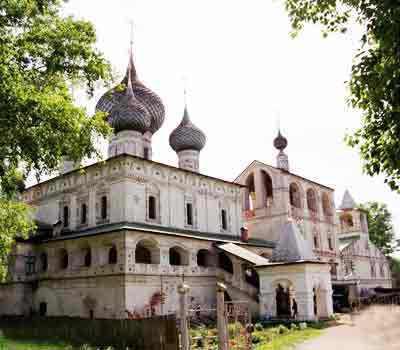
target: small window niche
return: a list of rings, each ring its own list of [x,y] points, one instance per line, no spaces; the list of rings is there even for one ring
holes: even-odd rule
[[[222,230],[226,231],[227,230],[228,230],[227,213],[226,209],[222,209],[221,212],[221,224]]]
[[[193,226],[193,204],[191,202],[187,202],[189,203],[186,203],[186,224],[189,226]]]

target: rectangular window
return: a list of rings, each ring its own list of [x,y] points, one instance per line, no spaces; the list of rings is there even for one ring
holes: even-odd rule
[[[35,273],[35,257],[33,256],[27,256],[26,259],[26,264],[25,268],[26,272],[26,275],[31,275]]]
[[[149,196],[148,201],[148,213],[149,219],[156,219],[156,198],[153,196]]]
[[[193,226],[193,208],[192,203],[187,203],[186,205],[186,209],[187,225]]]
[[[221,218],[222,228],[223,230],[227,230],[227,218],[226,211],[227,210],[223,209],[221,211]]]

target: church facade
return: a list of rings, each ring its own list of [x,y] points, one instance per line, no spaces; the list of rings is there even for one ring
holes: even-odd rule
[[[178,168],[152,161],[152,137],[162,126],[166,112],[160,98],[139,81],[131,53],[126,74],[121,84],[104,94],[95,108],[106,113],[114,132],[109,144],[107,160],[79,169],[68,159],[64,159],[59,176],[28,188],[21,199],[35,209],[37,232],[26,240],[18,240],[10,257],[7,282],[0,286],[0,314],[63,316],[94,318],[123,318],[130,315],[137,318],[176,312],[179,285],[184,282],[191,286],[190,299],[191,306],[214,307],[216,300],[215,288],[217,280],[227,284],[227,300],[247,300],[254,314],[271,317],[291,317],[294,300],[298,305],[300,314],[304,319],[332,316],[332,285],[337,281],[345,281],[348,256],[356,262],[358,239],[341,249],[345,233],[338,228],[333,189],[291,173],[285,149],[288,141],[279,133],[273,144],[279,150],[276,168],[254,160],[233,183],[199,173],[200,153],[206,142],[206,136],[191,120],[185,105],[182,121],[170,135],[169,144],[178,156]],[[380,254],[380,266],[384,266],[385,276],[377,275],[369,277],[368,288],[391,285],[390,274],[386,259]]]

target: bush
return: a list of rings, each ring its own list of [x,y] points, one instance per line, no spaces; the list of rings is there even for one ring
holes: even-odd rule
[[[295,323],[291,323],[290,325],[290,329],[293,330],[298,330],[299,328]]]
[[[290,331],[289,330],[289,329],[283,325],[280,325],[278,328],[278,334],[284,334]]]
[[[262,338],[260,336],[256,335],[253,334],[252,337],[252,342],[253,344],[257,344],[261,342],[262,340]]]
[[[256,323],[254,327],[256,331],[262,331],[264,329],[262,324],[260,323]]]

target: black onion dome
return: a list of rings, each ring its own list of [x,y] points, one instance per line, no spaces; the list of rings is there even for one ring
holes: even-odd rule
[[[282,151],[287,147],[288,143],[287,139],[283,136],[282,137],[281,133],[279,129],[278,136],[275,138],[274,143],[274,147],[279,150]]]
[[[144,133],[148,130],[151,124],[151,119],[148,110],[137,99],[132,89],[132,85],[129,81],[125,92],[119,100],[119,102],[112,107],[108,119],[110,124],[114,129],[115,133],[126,130],[132,130]]]
[[[138,80],[136,71],[133,60],[133,56],[131,52],[130,56],[128,69],[124,78],[119,85],[106,92],[99,100],[96,106],[96,111],[100,111],[110,113],[113,107],[121,103],[125,95],[129,79],[131,83],[133,92],[137,101],[146,109],[150,117],[150,124],[144,132],[148,131],[153,134],[161,128],[165,118],[165,108],[159,96],[145,86]]]
[[[178,152],[186,150],[195,150],[200,151],[205,145],[206,141],[206,137],[204,133],[197,127],[191,122],[186,106],[185,105],[184,115],[182,120],[178,127],[172,131],[169,138],[169,142],[174,151]]]

